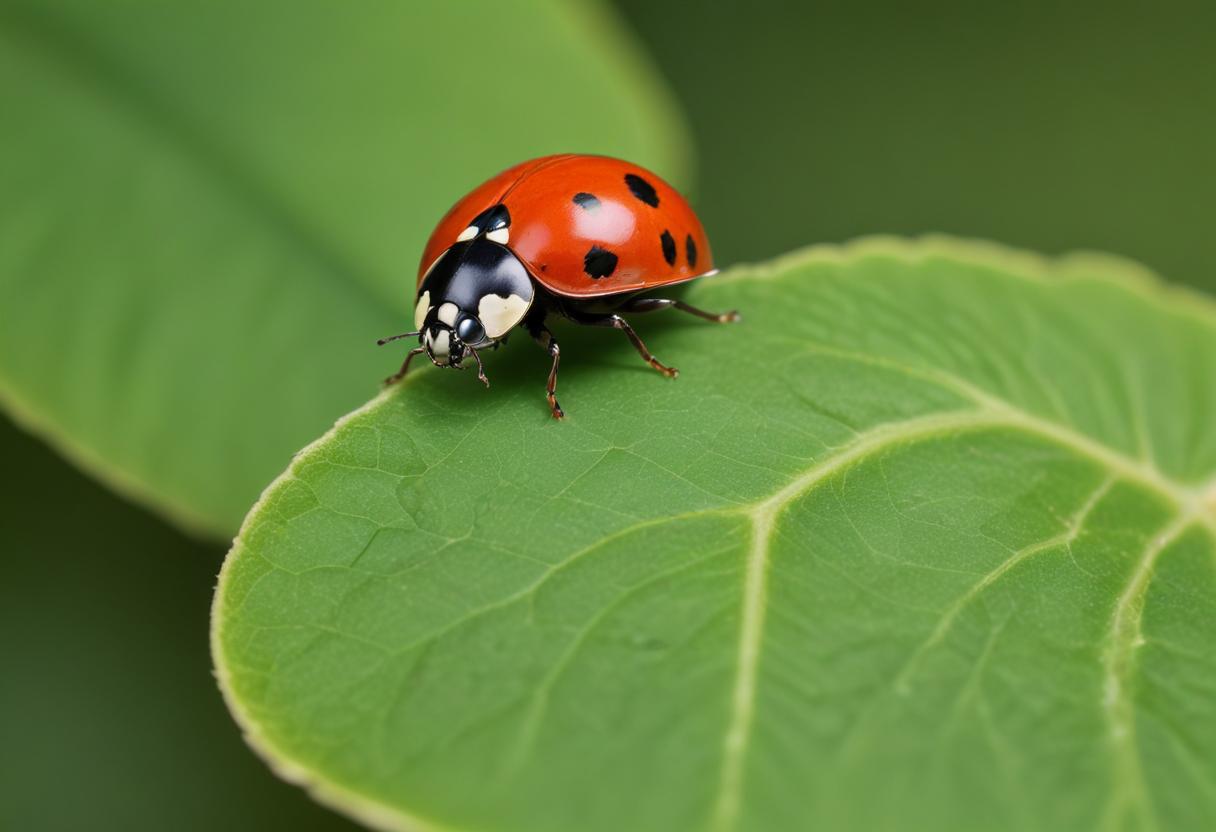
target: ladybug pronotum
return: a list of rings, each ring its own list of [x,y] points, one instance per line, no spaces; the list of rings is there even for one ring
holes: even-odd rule
[[[408,353],[399,371],[385,381],[390,385],[405,376],[412,358],[424,351],[436,366],[462,368],[467,356],[475,359],[479,379],[488,386],[479,350],[497,347],[515,327],[523,327],[553,358],[545,392],[554,418],[564,416],[555,395],[560,349],[545,320],[557,314],[579,324],[619,328],[644,359],[663,375],[674,378],[678,371],[655,358],[621,313],[641,313],[672,307],[721,324],[739,320],[737,312],[709,313],[678,300],[640,296],[645,292],[714,273],[711,251],[700,221],[683,197],[662,179],[637,165],[606,157],[566,154],[535,159],[512,167],[479,186],[448,211],[428,241],[419,270],[413,331],[381,340],[379,344],[419,336],[419,345]]]

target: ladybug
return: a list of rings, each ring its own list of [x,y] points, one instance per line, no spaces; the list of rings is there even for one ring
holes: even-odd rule
[[[546,322],[552,314],[580,324],[621,329],[644,360],[665,376],[674,378],[679,372],[656,359],[621,313],[641,313],[672,307],[720,324],[740,320],[736,311],[714,314],[673,299],[640,296],[643,292],[713,274],[712,254],[702,225],[682,195],[656,175],[630,162],[600,156],[565,154],[532,159],[496,175],[456,203],[441,220],[426,245],[419,268],[413,331],[379,340],[379,345],[417,335],[420,344],[408,353],[399,371],[384,382],[391,385],[405,376],[412,358],[424,351],[436,366],[464,369],[466,357],[475,360],[479,379],[488,387],[480,350],[497,347],[515,327],[522,327],[553,358],[545,394],[554,418],[564,416],[555,395],[560,349]]]

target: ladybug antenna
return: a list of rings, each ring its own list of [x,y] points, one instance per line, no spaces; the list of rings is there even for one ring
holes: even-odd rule
[[[471,346],[466,344],[465,347],[473,356],[477,363],[478,369],[478,379],[488,388],[490,384],[484,372],[484,367],[481,359],[476,349]]]
[[[377,345],[382,346],[388,343],[401,339],[411,337],[415,337],[421,334],[421,331],[415,331],[413,332],[408,332],[377,340]]]

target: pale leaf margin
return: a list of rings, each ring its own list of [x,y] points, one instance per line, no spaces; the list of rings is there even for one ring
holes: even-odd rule
[[[1166,282],[1138,262],[1102,252],[1078,251],[1053,258],[996,243],[934,234],[912,239],[885,235],[866,236],[843,244],[815,244],[763,263],[737,265],[713,280],[717,283],[771,279],[796,268],[821,264],[843,264],[873,256],[892,258],[909,264],[935,258],[999,271],[1010,277],[1040,284],[1087,280],[1117,285],[1164,309],[1216,325],[1216,300],[1198,291]],[[257,521],[263,507],[297,476],[299,466],[315,449],[323,447],[348,424],[409,388],[406,382],[382,392],[360,408],[339,419],[329,431],[296,454],[289,469],[267,487],[248,514],[221,568],[211,610],[211,649],[217,682],[226,704],[251,749],[282,779],[304,789],[313,799],[373,829],[389,832],[473,832],[412,814],[343,786],[276,749],[261,727],[244,708],[235,693],[221,643],[222,613],[231,566],[243,554],[246,533]],[[1181,515],[1157,541],[1163,550],[1183,528],[1197,522],[1216,541],[1216,477],[1194,489],[1181,489],[1158,472],[1065,428],[1059,428],[1035,418],[1035,430],[1109,466],[1114,471],[1159,492],[1181,509]],[[792,493],[853,461],[875,442],[883,442],[883,427],[870,431],[860,446],[851,443],[835,454],[821,460],[776,493],[747,509],[754,522],[744,594],[745,606],[764,595],[759,570],[751,568],[757,552],[768,549],[760,534]],[[749,625],[763,627],[758,611],[746,612],[739,647],[741,673],[736,681],[731,732],[750,719],[747,683]],[[722,791],[711,822],[715,829],[729,828],[734,818],[731,759],[728,753],[722,774]],[[940,427],[944,415],[924,418],[927,427]],[[1140,567],[1153,561],[1149,554]],[[971,416],[966,424],[978,424]]]

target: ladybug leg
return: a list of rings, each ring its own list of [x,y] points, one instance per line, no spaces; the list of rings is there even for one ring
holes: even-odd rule
[[[425,348],[420,346],[411,350],[407,355],[399,371],[395,374],[385,379],[384,386],[389,386],[400,380],[406,375],[410,363],[413,357],[423,352]]]
[[[470,346],[466,347],[473,356],[476,361],[478,369],[478,379],[484,384],[486,388],[489,388],[490,384],[484,372],[484,365],[476,349]]]
[[[651,354],[641,339],[625,319],[615,314],[610,314],[599,318],[586,319],[576,321],[589,325],[612,327],[624,332],[643,359],[659,372],[669,378],[676,378],[679,373],[678,369],[665,365]]]
[[[716,323],[728,323],[740,321],[741,317],[736,309],[721,313],[714,313],[703,310],[676,299],[646,298],[630,300],[621,307],[623,311],[641,313],[672,307],[682,311]]]
[[[564,412],[558,403],[555,395],[557,376],[560,358],[560,349],[556,340],[547,327],[541,322],[528,328],[533,338],[540,346],[548,351],[553,360],[546,387],[546,396],[554,419],[560,419],[564,418]]]

